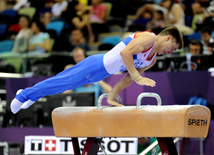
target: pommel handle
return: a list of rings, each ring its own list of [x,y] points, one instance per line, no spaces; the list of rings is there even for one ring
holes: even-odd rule
[[[142,93],[138,96],[137,101],[137,105],[136,109],[140,109],[141,105],[141,101],[143,97],[152,97],[156,98],[157,102],[157,105],[160,106],[162,105],[162,102],[160,96],[156,93]]]
[[[108,93],[103,93],[103,94],[99,96],[98,101],[98,105],[97,110],[100,110],[102,107],[102,102],[103,98],[107,97],[106,98],[108,97]],[[116,98],[119,104],[122,104],[122,100],[120,96],[118,94]]]

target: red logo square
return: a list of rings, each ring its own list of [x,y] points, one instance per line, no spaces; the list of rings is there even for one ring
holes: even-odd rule
[[[45,140],[45,151],[56,151],[56,140]]]

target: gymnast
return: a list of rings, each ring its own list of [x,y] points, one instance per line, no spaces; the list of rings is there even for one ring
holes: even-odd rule
[[[105,54],[98,54],[90,56],[85,59],[74,66],[65,70],[61,72],[55,76],[38,83],[31,87],[27,88],[23,90],[22,89],[17,91],[16,96],[13,100],[11,104],[11,111],[15,114],[21,109],[25,109],[30,106],[40,98],[48,95],[52,95],[61,93],[67,90],[69,90],[85,85],[99,81],[115,73],[125,71],[127,70],[128,72],[122,79],[118,81],[111,91],[108,96],[107,103],[111,105],[118,106],[122,106],[116,102],[115,99],[119,92],[124,89],[128,86],[134,81],[140,85],[144,85],[153,87],[157,84],[154,80],[141,76],[142,73],[153,66],[156,62],[156,55],[170,54],[177,49],[183,48],[183,38],[181,32],[175,27],[168,27],[161,32],[157,35],[149,31],[137,32],[133,34],[126,38]]]

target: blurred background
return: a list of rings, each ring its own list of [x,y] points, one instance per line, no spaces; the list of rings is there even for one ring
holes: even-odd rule
[[[210,0],[1,0],[0,3],[0,155],[12,154],[24,154],[27,136],[54,136],[51,118],[51,113],[54,108],[61,106],[96,106],[99,95],[110,92],[115,83],[126,73],[118,73],[99,82],[55,95],[43,97],[39,100],[27,110],[22,110],[16,114],[12,114],[9,107],[12,99],[14,98],[17,90],[32,86],[38,82],[53,76],[66,69],[73,66],[90,55],[108,52],[118,43],[133,33],[140,31],[151,31],[157,35],[165,28],[171,26],[176,26],[182,33],[184,41],[184,47],[174,52],[170,55],[161,55],[157,56],[157,62],[152,68],[146,71],[143,75],[156,81],[157,86],[153,88],[138,85],[134,83],[119,94],[122,99],[124,105],[135,106],[137,97],[141,92],[154,92],[159,94],[164,105],[192,105],[199,104],[208,107],[211,111],[213,120],[214,92],[214,74],[212,68],[214,64],[214,1]],[[188,151],[188,154],[213,155],[214,137],[212,130],[214,127],[214,123],[211,119],[210,130],[207,139],[191,139]],[[144,149],[155,141],[155,138],[138,138],[135,143],[136,149],[136,154],[140,154]],[[156,105],[156,99],[146,98],[142,100],[142,104],[149,105]],[[153,154],[159,151],[151,151],[147,154]],[[105,100],[103,105],[107,105]],[[112,154],[117,154],[113,150]]]

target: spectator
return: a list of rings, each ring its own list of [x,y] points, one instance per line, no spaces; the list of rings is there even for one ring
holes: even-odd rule
[[[207,0],[197,0],[197,2],[193,4],[196,5],[195,9],[194,9],[196,13],[199,13],[204,15],[198,19],[195,24],[196,24],[197,31],[201,30],[204,26],[209,25],[211,27],[213,27],[214,25],[214,1],[212,0],[211,1]],[[201,12],[198,12],[199,11]]]
[[[181,0],[183,1],[179,1],[183,8],[184,8],[185,14],[186,15],[193,17],[193,16],[197,14],[201,14],[205,12],[206,10],[206,6],[207,8],[208,2],[210,0]]]
[[[107,10],[106,6],[102,4],[102,0],[91,0],[92,4],[90,8],[91,14],[90,20],[93,24],[93,22],[96,23],[104,24],[105,23]]]
[[[203,39],[201,41],[203,45],[203,50],[204,48],[203,54],[209,54],[208,47],[206,46],[210,43],[213,43],[214,41],[214,39],[212,37],[212,29],[210,27],[206,26],[207,27],[203,27],[200,31],[201,35],[201,39]]]
[[[109,93],[111,91],[112,87],[108,84],[103,81],[101,81],[91,84],[86,85],[76,88],[73,90],[68,90],[63,93],[80,92],[94,92],[95,94],[95,104],[97,107],[97,102],[99,95],[101,95],[103,93]],[[86,57],[84,49],[80,48],[81,47],[77,47],[73,50],[72,54],[73,52],[73,57],[74,61],[76,64],[80,62],[81,61],[86,58]],[[71,65],[67,65],[66,64],[65,69],[67,69],[74,66],[73,64],[69,64]]]
[[[155,11],[162,11],[164,15],[164,20],[166,20],[167,15],[169,11],[169,7],[173,4],[173,0],[164,0],[156,4],[146,4],[141,7],[137,12],[135,16],[135,18],[137,19],[133,20],[133,24],[131,24],[131,27],[135,26],[136,23],[137,28],[130,28],[129,27],[129,31],[135,31],[137,30],[134,29],[140,29],[142,31],[146,30],[147,29],[147,25],[146,25],[154,16]],[[157,32],[154,33],[157,33],[162,31],[162,29]],[[147,22],[145,24],[145,18]],[[166,26],[165,24],[164,26]]]
[[[13,9],[18,11],[20,9],[24,7],[29,7],[30,6],[30,2],[29,4],[28,0],[15,0],[16,3],[13,7]]]
[[[82,11],[84,11],[88,8],[89,0],[79,0],[79,4],[80,2],[82,6]]]
[[[95,35],[95,41],[98,41],[98,36],[100,33],[104,33],[109,32],[109,30],[105,23],[106,21],[107,10],[106,6],[102,4],[102,0],[91,0],[91,3],[92,1],[89,11],[90,9],[90,20],[92,27],[92,29]]]
[[[75,48],[74,48],[72,52],[73,56],[73,57],[75,64],[70,64],[66,65],[64,69],[69,69],[67,68],[73,67],[73,66],[81,61],[86,58],[85,50],[83,48],[77,47]]]
[[[145,137],[141,138],[138,138],[138,141],[137,154],[139,154],[143,151],[150,145],[156,141],[156,138],[150,138]],[[155,155],[160,153],[160,149],[158,144],[156,147],[155,147],[145,155],[152,155],[156,154]]]
[[[6,9],[7,9],[7,2],[5,0],[1,0],[0,3],[0,13]]]
[[[55,0],[46,0],[44,6],[46,8],[51,8],[55,2]]]
[[[192,55],[196,55],[204,53],[203,52],[203,46],[200,40],[192,39],[194,40],[190,40],[189,45],[189,51],[191,54]]]
[[[62,12],[66,11],[68,4],[69,3],[65,0],[55,0],[58,2],[56,3],[52,6],[51,12],[52,14],[52,20],[55,19],[61,18]]]
[[[89,51],[89,48],[87,43],[84,37],[83,32],[79,29],[73,29],[71,32],[71,38],[70,36],[71,40],[70,41],[71,43],[70,48],[69,46],[68,51],[74,51],[72,50],[76,47],[80,47],[84,49],[85,51]]]
[[[185,16],[184,11],[181,5],[173,2],[175,1],[173,0],[168,0],[169,2],[170,3],[166,3],[165,7],[168,8],[168,12],[166,18],[165,26],[175,26],[183,33],[187,35],[191,34],[195,31],[189,27],[185,25]]]
[[[45,28],[43,24],[38,20],[34,20],[36,21],[33,21],[31,28],[34,34],[30,40],[29,46],[28,49],[30,51],[29,53],[35,54],[40,53],[44,53],[49,51],[51,47],[50,42],[50,37],[48,33],[46,31],[45,33]]]
[[[146,26],[147,26],[147,31],[151,31],[156,28],[163,28],[164,26],[164,15],[162,11],[159,10],[154,12],[154,16],[153,20],[148,22]]]
[[[51,21],[51,13],[47,11],[48,12],[44,12],[44,13],[40,15],[40,20],[42,24],[46,27]]]
[[[165,17],[166,13],[167,15],[168,9],[165,4],[169,3],[169,0],[164,0],[158,4],[146,4],[139,8],[135,16],[137,16],[134,18],[145,18],[145,14],[148,12],[152,13],[153,15],[154,11],[161,10],[163,13]]]
[[[63,12],[65,12],[67,8],[68,4],[69,3],[65,0],[55,0],[58,1],[51,6],[51,11],[47,11],[42,13],[40,16],[40,20],[43,24],[45,27],[52,21],[56,20],[60,20],[64,21],[64,18],[62,16]]]
[[[28,16],[24,15],[22,15],[19,19],[19,24],[21,28],[21,29],[17,35],[15,36],[14,43],[12,50],[12,52],[26,52],[28,50],[29,40],[32,36],[32,32],[30,28],[29,29],[30,21],[30,20]]]
[[[200,8],[201,7],[201,11],[202,12],[199,12],[204,14],[203,18],[204,20],[208,17],[214,16],[214,1],[212,0],[208,1],[210,0],[197,0],[197,1],[199,4],[201,6],[196,9],[199,10],[200,10]]]
[[[71,30],[77,28],[82,30],[84,34],[85,38],[87,38],[87,41],[92,42],[94,41],[94,35],[91,26],[90,20],[90,16],[88,12],[85,13],[83,17],[82,18],[82,14],[78,14],[78,12],[82,10],[82,6],[84,6],[78,2],[80,1],[74,0],[70,2],[69,3],[66,12],[65,11],[64,17],[69,25],[69,27]]]
[[[207,45],[208,49],[210,55],[213,55],[214,51],[214,43],[210,43]]]

